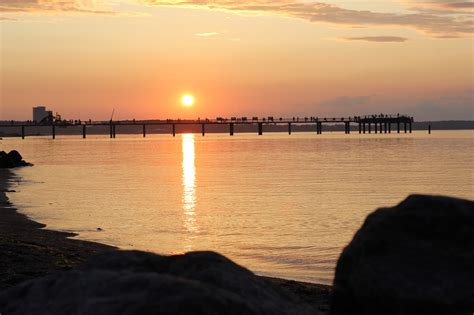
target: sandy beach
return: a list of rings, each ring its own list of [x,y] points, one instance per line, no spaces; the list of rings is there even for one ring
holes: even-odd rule
[[[114,250],[114,247],[101,244],[73,239],[74,234],[44,229],[45,225],[32,221],[26,216],[17,212],[16,208],[9,201],[5,193],[9,191],[9,181],[13,175],[11,171],[6,169],[0,169],[0,249],[2,253],[0,260],[0,291],[25,281],[59,271],[72,269],[79,266],[95,253],[108,250]],[[325,312],[329,310],[329,302],[331,290],[331,286],[300,282],[290,280],[266,277],[262,278],[299,296],[302,300],[319,310]]]
[[[2,253],[0,260],[0,289],[4,289],[26,280],[42,276],[55,271],[74,268],[79,265],[92,255],[100,251],[112,249],[112,247],[100,244],[70,239],[73,234],[43,229],[44,225],[30,220],[24,215],[19,213],[9,201],[6,195],[8,189],[8,181],[12,178],[11,170],[0,169],[0,249]]]

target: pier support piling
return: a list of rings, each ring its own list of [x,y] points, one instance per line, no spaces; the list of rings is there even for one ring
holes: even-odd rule
[[[105,128],[109,125],[109,134],[111,139],[116,138],[116,131],[117,125],[126,126],[135,125],[142,126],[143,139],[147,137],[147,131],[148,125],[170,126],[172,136],[176,137],[177,130],[176,129],[178,125],[194,125],[197,129],[200,124],[202,136],[206,135],[206,125],[220,125],[219,129],[229,125],[229,131],[230,135],[234,135],[236,125],[248,125],[257,126],[258,135],[263,135],[263,128],[264,124],[280,125],[282,128],[286,123],[288,135],[292,135],[293,131],[293,125],[304,125],[308,126],[313,130],[311,126],[316,126],[316,131],[318,135],[323,134],[323,123],[336,127],[344,124],[345,135],[353,132],[361,134],[371,133],[390,134],[397,129],[397,133],[413,133],[413,117],[405,116],[399,116],[371,115],[373,116],[342,118],[306,118],[302,121],[300,118],[272,120],[272,118],[264,119],[253,118],[251,122],[244,118],[240,119],[233,117],[232,119],[220,118],[213,120],[182,120],[134,121],[127,120],[121,121],[92,122],[60,123],[58,131],[71,127],[80,136],[80,129],[82,126],[82,138],[87,139],[87,127],[95,128],[96,127]],[[26,129],[31,126],[37,126],[25,121],[0,126],[3,127],[11,127],[17,130],[17,135],[23,139],[27,138]],[[51,135],[52,139],[56,139],[56,125],[54,121],[46,125],[47,128],[51,127]],[[427,130],[431,135],[431,125],[426,124]],[[351,131],[351,123],[355,124],[354,129]]]
[[[428,133],[431,134],[431,124],[429,124],[428,129]]]
[[[322,124],[323,123],[319,122],[317,124],[317,134],[322,134]]]

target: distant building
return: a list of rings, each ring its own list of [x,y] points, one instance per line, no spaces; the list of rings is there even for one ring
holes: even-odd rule
[[[47,117],[52,116],[52,111],[47,111],[45,106],[36,106],[38,107],[33,107],[33,121],[39,123],[44,119]]]

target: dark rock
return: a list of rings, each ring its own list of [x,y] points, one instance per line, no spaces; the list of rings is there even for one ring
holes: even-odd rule
[[[56,274],[24,283],[0,293],[0,302],[2,313],[9,314],[194,314],[318,314],[320,313],[290,293],[256,276],[246,269],[218,254],[210,252],[197,252],[176,256],[162,256],[136,251],[112,251],[92,258],[82,269]]]
[[[0,151],[0,168],[7,168],[8,164],[7,166],[7,153],[4,151]]]
[[[474,311],[474,202],[455,198],[414,195],[408,198],[396,207],[379,209],[367,217],[365,223],[342,253],[337,265],[333,290],[332,315],[340,315],[362,314],[367,315],[391,314],[418,315],[426,314],[448,315],[472,315]]]
[[[13,150],[8,153],[4,152],[5,151],[0,151],[0,168],[11,168],[25,166],[30,166],[33,165],[29,163],[25,161],[24,161],[21,155],[18,151],[14,150]]]

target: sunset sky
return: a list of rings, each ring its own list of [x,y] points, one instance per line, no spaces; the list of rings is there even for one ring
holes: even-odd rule
[[[303,116],[360,115],[370,113],[404,113],[414,115],[416,120],[461,119],[474,119],[474,53],[473,30],[474,2],[441,0],[329,1],[239,1],[77,0],[0,0],[1,87],[0,119],[31,119],[31,106],[44,105],[70,119],[108,119],[115,108],[115,119],[188,118],[226,116]],[[180,98],[187,94],[194,95],[194,106],[182,107]]]

